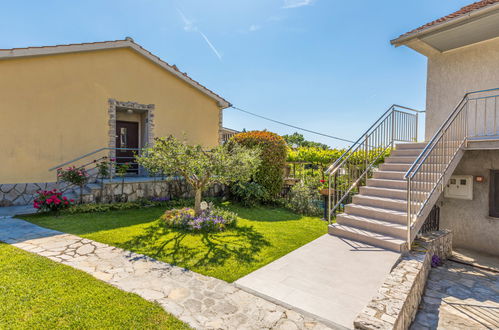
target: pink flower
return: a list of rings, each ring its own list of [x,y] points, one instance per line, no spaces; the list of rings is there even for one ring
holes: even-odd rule
[[[46,200],[47,205],[48,204],[50,204],[54,201],[53,200],[49,198],[49,199]]]
[[[67,205],[70,203],[67,201],[65,201],[64,204]]]
[[[70,202],[73,203],[74,201],[74,199],[70,199]]]
[[[67,201],[67,197],[65,195],[63,198],[64,201]]]

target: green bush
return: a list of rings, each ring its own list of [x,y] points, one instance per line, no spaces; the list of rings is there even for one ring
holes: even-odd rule
[[[244,146],[251,148],[259,148],[261,161],[257,171],[254,177],[254,182],[258,183],[265,189],[267,194],[266,198],[271,201],[276,200],[281,192],[283,185],[284,169],[286,162],[288,148],[284,139],[277,134],[265,131],[251,131],[237,134],[231,138],[231,142],[236,142]]]
[[[62,214],[90,213],[104,212],[116,210],[123,210],[157,206],[163,206],[169,208],[184,207],[189,206],[193,204],[193,199],[183,199],[167,201],[153,201],[145,199],[142,199],[134,202],[108,203],[110,204],[81,204],[72,206],[69,208],[61,211]]]
[[[321,215],[321,210],[319,206],[319,202],[321,197],[317,189],[313,186],[300,182],[293,186],[289,194],[289,199],[286,205],[287,207],[297,213],[305,215]]]
[[[267,199],[266,197],[267,195],[266,190],[259,184],[255,182],[239,182],[234,184],[230,187],[230,191],[235,200],[241,203],[243,206],[252,207],[257,205],[261,202]]]

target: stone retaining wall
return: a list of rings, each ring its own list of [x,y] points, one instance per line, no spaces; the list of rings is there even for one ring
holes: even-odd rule
[[[410,253],[402,257],[387,277],[375,296],[357,317],[354,322],[355,329],[408,329],[414,319],[423,294],[427,278],[431,268],[431,260],[433,255],[437,255],[443,260],[451,256],[452,252],[452,233],[448,230],[442,230],[431,234],[427,234],[423,237],[416,240]]]
[[[56,182],[46,182],[42,183],[28,183],[6,184],[0,184],[0,207],[4,207],[20,205],[26,205],[32,203],[34,198],[34,194],[39,190],[46,190],[59,189],[59,184]]]
[[[178,179],[155,180],[157,181],[148,180],[133,182],[125,182],[123,189],[119,180],[105,183],[101,188],[99,184],[94,184],[90,193],[85,196],[85,202],[102,202],[107,203],[120,200],[132,202],[142,198],[163,198],[167,199],[182,198],[194,198],[194,192],[190,186],[184,180]],[[203,193],[203,197],[220,197],[225,195],[225,186],[216,184]]]

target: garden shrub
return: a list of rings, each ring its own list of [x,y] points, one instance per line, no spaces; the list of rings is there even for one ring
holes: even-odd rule
[[[63,194],[56,189],[49,191],[44,190],[42,191],[38,191],[33,203],[33,207],[39,211],[37,212],[57,212],[68,208],[74,204],[74,200],[61,195]]]
[[[310,185],[303,182],[299,182],[291,188],[289,195],[289,199],[286,206],[295,212],[300,214],[307,215],[321,215],[321,210],[319,206],[319,202],[321,197],[315,185]]]
[[[253,178],[255,182],[261,185],[268,192],[266,197],[270,200],[275,200],[282,190],[284,179],[284,169],[286,162],[288,148],[284,139],[276,133],[265,131],[251,131],[237,134],[231,138],[231,142],[235,142],[247,147],[260,149],[260,154],[261,162]]]
[[[74,205],[67,209],[63,210],[63,213],[67,214],[88,213],[94,213],[111,211],[118,210],[123,210],[158,206],[169,207],[167,208],[185,207],[189,206],[193,204],[193,199],[188,199],[170,200],[164,199],[154,198],[149,200],[147,199],[141,199],[137,201],[133,202],[124,202],[104,204],[86,204]]]
[[[166,226],[172,228],[198,232],[205,232],[222,231],[228,228],[236,225],[237,219],[237,214],[228,210],[213,208],[203,211],[198,215],[196,215],[195,210],[191,208],[183,208],[181,209],[177,209],[167,210],[161,217],[161,219]]]
[[[255,182],[240,182],[233,184],[230,188],[231,193],[235,200],[239,202],[244,206],[248,207],[252,207],[257,205],[261,202],[267,199],[266,197],[267,195],[266,190],[259,184]]]

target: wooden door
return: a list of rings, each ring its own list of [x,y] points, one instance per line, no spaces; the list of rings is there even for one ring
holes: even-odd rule
[[[138,174],[138,165],[135,160],[134,156],[138,153],[139,143],[139,124],[136,122],[120,121],[116,121],[116,148],[119,150],[116,150],[116,162],[119,164],[127,163],[131,165],[130,166],[128,173]]]

